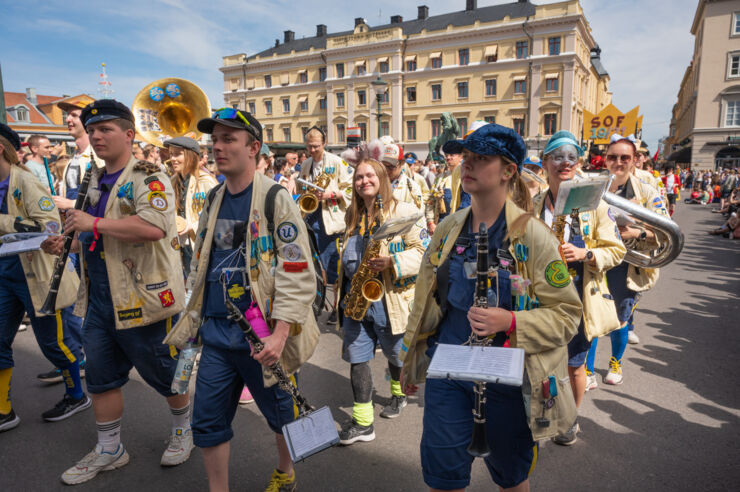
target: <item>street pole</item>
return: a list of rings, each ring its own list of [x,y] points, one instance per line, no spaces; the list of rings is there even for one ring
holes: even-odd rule
[[[0,123],[7,124],[6,109],[4,99],[4,90],[1,65],[0,66]]]
[[[381,115],[382,115],[381,111],[382,95],[380,94],[376,94],[377,104],[377,112],[376,116],[377,122],[377,134],[378,138],[381,138],[382,134],[381,133]]]

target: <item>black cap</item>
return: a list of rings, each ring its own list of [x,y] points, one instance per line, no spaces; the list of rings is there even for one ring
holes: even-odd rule
[[[101,99],[93,102],[85,107],[81,113],[80,118],[85,128],[90,124],[102,121],[117,119],[124,119],[129,121],[133,124],[135,122],[133,114],[127,106],[113,99]]]
[[[199,155],[200,155],[200,146],[197,141],[188,137],[182,136],[178,137],[164,141],[164,146],[173,146],[178,147],[192,151]]]
[[[20,138],[17,133],[8,126],[0,122],[0,135],[8,140],[15,149],[16,151],[20,150],[21,146],[21,142]]]
[[[205,118],[200,120],[197,125],[197,129],[203,133],[212,134],[215,124],[221,124],[226,126],[245,130],[254,136],[258,141],[262,142],[262,127],[258,120],[250,113],[245,111],[235,110],[231,108],[223,108],[214,112],[212,118]],[[229,113],[233,113],[233,117],[225,117]],[[240,114],[244,119],[240,118]]]

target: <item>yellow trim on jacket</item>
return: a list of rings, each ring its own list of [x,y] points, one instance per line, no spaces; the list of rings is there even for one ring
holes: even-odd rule
[[[9,214],[0,214],[0,234],[8,234],[18,232],[15,228],[16,219],[20,218],[23,224],[32,225],[36,223],[47,230],[52,230],[57,233],[61,232],[61,225],[59,213],[46,187],[39,182],[35,175],[11,164],[8,189],[6,200]],[[39,311],[47,297],[56,258],[39,250],[19,255],[34,308],[36,316],[43,316]],[[79,278],[72,264],[68,259],[62,278],[55,307],[58,310],[74,304],[79,282]]]
[[[582,306],[575,288],[571,283],[561,288],[552,287],[545,279],[545,270],[549,264],[560,260],[557,239],[541,220],[529,219],[522,230],[511,231],[512,224],[525,213],[508,199],[506,205],[506,222],[511,241],[509,252],[516,258],[517,244],[529,251],[524,261],[516,260],[517,274],[531,281],[527,295],[539,305],[531,310],[516,311],[516,329],[511,338],[511,346],[525,349],[525,383],[522,388],[530,428],[535,440],[552,437],[569,429],[577,415],[567,370],[567,344],[576,333],[581,314]],[[446,260],[470,212],[469,206],[453,214],[440,223],[424,256],[416,286],[414,300],[400,356],[404,362],[403,370],[408,383],[420,383],[425,381],[429,360],[426,354],[427,338],[435,333],[442,319],[441,309],[434,299],[436,287],[436,268]],[[542,415],[542,381],[553,375],[557,381],[559,394],[553,407],[544,413],[551,423],[549,427],[538,427],[534,419]]]

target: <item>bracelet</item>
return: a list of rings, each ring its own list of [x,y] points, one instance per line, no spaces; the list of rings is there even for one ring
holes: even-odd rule
[[[516,321],[514,311],[511,311],[512,320],[509,328],[506,332],[506,337],[510,337],[513,332],[515,331],[516,327]]]
[[[100,217],[96,217],[93,222],[93,230],[94,240],[93,240],[89,249],[90,252],[93,252],[95,249],[97,241],[98,240],[100,239],[100,235],[97,228],[97,224],[100,219]]]

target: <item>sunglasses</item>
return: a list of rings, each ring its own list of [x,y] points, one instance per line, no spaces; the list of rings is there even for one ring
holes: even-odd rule
[[[608,162],[614,163],[618,160],[623,164],[627,164],[632,160],[633,156],[634,155],[625,154],[619,155],[611,154],[607,154],[605,160]]]
[[[239,119],[247,125],[247,127],[251,127],[251,125],[247,119],[236,109],[232,108],[222,108],[217,110],[213,113],[212,118],[217,119]]]

